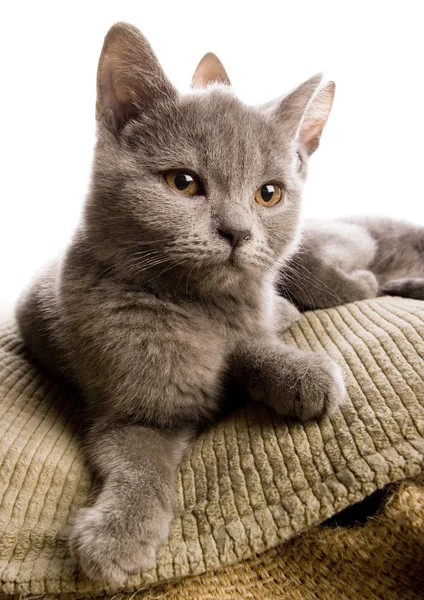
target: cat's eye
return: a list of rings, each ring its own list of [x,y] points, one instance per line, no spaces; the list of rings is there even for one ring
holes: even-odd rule
[[[165,179],[167,183],[172,189],[185,196],[190,197],[201,194],[202,190],[199,179],[196,175],[182,171],[172,170],[165,173]]]
[[[282,197],[282,190],[280,186],[276,184],[269,184],[262,185],[255,193],[255,198],[256,202],[262,206],[270,207],[275,205],[279,203]]]

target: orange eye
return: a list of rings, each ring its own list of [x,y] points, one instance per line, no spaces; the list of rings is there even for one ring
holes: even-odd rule
[[[196,175],[187,173],[183,171],[172,170],[165,173],[165,179],[167,183],[172,189],[185,196],[189,197],[201,194],[201,188],[199,180]]]
[[[274,206],[280,202],[282,195],[282,191],[280,186],[276,184],[266,184],[256,190],[255,197],[255,201],[262,206],[270,207]]]

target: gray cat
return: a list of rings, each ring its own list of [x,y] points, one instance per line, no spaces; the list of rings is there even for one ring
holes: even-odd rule
[[[356,217],[324,222],[316,220],[306,221],[303,228],[301,242],[282,271],[278,287],[281,294],[289,299],[302,309],[326,308],[346,303],[387,294],[424,299],[424,227],[385,218]]]
[[[225,71],[215,55],[206,55],[195,72],[193,92],[181,96],[163,72],[148,42],[134,26],[117,24],[107,33],[98,66],[96,114],[98,125],[91,186],[80,225],[62,260],[50,265],[18,303],[17,316],[22,336],[41,363],[75,383],[84,398],[87,423],[86,456],[102,485],[94,503],[77,514],[70,538],[70,547],[86,574],[113,584],[124,584],[128,574],[150,566],[160,544],[167,538],[172,512],[175,474],[186,450],[198,427],[216,417],[222,409],[224,383],[229,376],[256,400],[263,401],[281,414],[308,420],[335,410],[344,400],[345,388],[341,370],[330,358],[284,345],[278,335],[297,318],[297,310],[275,292],[277,273],[297,247],[302,184],[296,165],[315,150],[330,111],[334,93],[334,84],[323,85],[320,76],[315,76],[279,100],[257,108],[246,106],[233,95]]]

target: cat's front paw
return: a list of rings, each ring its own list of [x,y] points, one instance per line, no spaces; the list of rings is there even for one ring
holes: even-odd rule
[[[85,574],[92,579],[101,580],[112,586],[122,586],[127,582],[129,575],[151,567],[154,561],[157,549],[168,537],[169,529],[172,513],[170,506],[147,506],[136,512],[133,506],[123,506],[113,502],[103,503],[101,498],[91,507],[82,509],[77,516],[71,532],[69,542],[72,555],[76,558]]]
[[[301,420],[308,420],[332,413],[338,408],[344,404],[346,397],[346,391],[344,379],[341,369],[332,359],[325,355],[317,353],[311,353],[307,362],[300,365],[296,380],[293,389],[295,396],[293,400],[294,406],[294,412]]]
[[[294,417],[304,420],[310,420],[333,412],[344,403],[346,396],[346,391],[342,372],[338,365],[325,354],[301,351],[294,347],[290,353],[290,359],[286,351],[281,356],[275,355],[268,357],[255,379],[256,383],[250,390],[252,397],[256,400],[262,401],[271,406],[282,415]]]

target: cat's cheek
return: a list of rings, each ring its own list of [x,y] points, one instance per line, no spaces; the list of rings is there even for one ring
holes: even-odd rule
[[[300,238],[300,229],[299,218],[297,214],[292,214],[289,212],[284,212],[279,215],[265,224],[264,228],[266,232],[266,245],[269,249],[270,253],[274,258],[275,262],[280,264],[281,262],[286,260],[294,253],[298,246]]]

